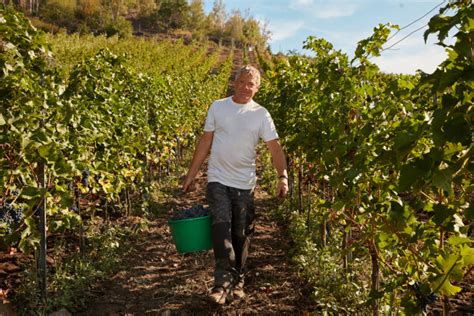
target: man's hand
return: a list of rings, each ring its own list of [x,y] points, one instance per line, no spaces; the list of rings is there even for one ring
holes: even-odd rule
[[[185,181],[184,182],[182,187],[183,193],[188,193],[186,192],[194,191],[195,189],[195,180],[194,178],[186,177]]]
[[[273,164],[279,176],[278,184],[277,189],[277,196],[280,198],[284,198],[288,191],[288,178],[287,165],[285,157],[282,149],[278,139],[274,139],[266,142],[267,146],[271,153],[273,161]]]
[[[284,198],[288,192],[289,188],[288,187],[288,179],[283,177],[279,179],[277,189],[277,196],[280,198]]]

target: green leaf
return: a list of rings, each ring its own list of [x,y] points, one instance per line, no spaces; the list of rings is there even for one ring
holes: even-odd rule
[[[442,103],[443,107],[443,108],[448,109],[454,108],[459,101],[458,99],[453,96],[449,94],[444,94],[446,95],[443,95],[441,103]]]
[[[415,87],[412,81],[400,79],[400,80],[397,81],[398,87],[402,89],[406,89],[411,90]]]
[[[394,149],[399,152],[401,152],[401,155],[405,155],[406,153],[414,144],[417,141],[418,137],[417,133],[411,130],[401,130],[401,131],[397,133],[394,139]]]
[[[340,211],[338,210],[344,209],[342,208],[346,206],[345,205],[344,201],[338,200],[340,201],[336,201],[333,205],[333,209],[336,211]]]
[[[25,220],[26,227],[27,227],[22,233],[21,239],[19,243],[18,247],[22,252],[27,253],[28,253],[33,250],[36,249],[40,242],[40,239],[38,234],[37,233],[37,226],[36,221],[34,217],[27,217]]]
[[[2,126],[6,124],[6,122],[2,114],[0,112],[0,126]]]
[[[443,225],[446,221],[448,219],[452,217],[456,212],[454,209],[450,208],[449,209],[446,205],[438,204],[434,206],[434,215],[432,219],[435,224],[439,226]]]
[[[71,193],[67,192],[63,192],[65,193],[61,193],[60,198],[61,196],[61,205],[65,207],[71,207],[73,205],[74,201],[73,196],[72,198]]]
[[[432,282],[432,286],[435,292],[439,292],[444,295],[451,296],[459,292],[461,288],[453,285],[450,281],[452,276],[457,277],[462,276],[461,262],[457,261],[461,258],[457,255],[453,254],[447,254],[443,256],[439,255],[436,259],[436,263],[438,267],[442,273],[435,277],[434,281]]]
[[[467,221],[473,221],[474,219],[474,205],[473,205],[474,203],[471,203],[467,209],[465,211],[465,217]]]
[[[474,264],[474,248],[469,247],[468,243],[464,244],[460,247],[460,252],[465,266],[468,267],[469,267]]]
[[[356,168],[354,167],[350,169],[346,172],[346,176],[349,181],[355,180],[353,179],[356,178],[360,173],[360,171]]]
[[[407,219],[409,218],[410,214],[408,207],[400,205],[399,203],[395,201],[391,201],[390,204],[390,210],[388,213],[388,218],[393,225],[399,230],[403,230],[407,224]]]
[[[35,131],[34,132],[31,137],[32,140],[43,143],[47,142],[48,140],[49,139],[45,129],[44,128],[40,128]]]
[[[449,109],[447,108],[442,108],[435,111],[434,110],[433,117],[431,127],[433,134],[433,139],[435,143],[436,146],[442,146],[446,141],[446,139],[444,131],[442,128],[448,114]]]
[[[24,188],[23,189],[21,195],[24,198],[28,200],[34,199],[40,197],[42,197],[46,191],[47,190],[43,188],[31,187],[33,186],[28,186]]]
[[[67,176],[71,173],[72,169],[72,168],[67,162],[62,155],[55,161],[54,165],[54,169],[57,175],[60,176]]]
[[[447,169],[443,169],[445,170],[435,170],[433,174],[432,180],[432,184],[436,187],[442,189],[450,194],[453,192],[452,187],[452,173]]]
[[[463,73],[462,71],[456,70],[449,70],[451,71],[446,71],[441,77],[439,83],[437,87],[437,91],[444,91],[447,87],[451,87],[458,79],[462,77]]]
[[[43,145],[38,147],[38,152],[41,157],[46,159],[50,157],[51,156],[54,149],[54,145],[50,143],[50,144]]]
[[[458,236],[454,235],[455,236],[451,236],[448,240],[448,243],[453,246],[456,246],[461,244],[470,243],[471,241],[471,239],[470,238]]]
[[[446,140],[456,143],[460,142],[463,146],[470,146],[472,139],[472,135],[470,125],[465,118],[465,114],[461,113],[456,113],[449,117],[445,123],[443,127],[445,134]]]
[[[415,159],[408,164],[402,167],[400,171],[399,186],[399,191],[405,191],[422,183],[428,176],[433,165],[433,161],[429,155],[427,155],[422,158]]]
[[[461,291],[461,288],[452,284],[447,278],[445,279],[444,275],[442,275],[435,278],[435,279],[432,283],[432,287],[439,290],[437,291],[443,295],[449,296],[452,296]]]

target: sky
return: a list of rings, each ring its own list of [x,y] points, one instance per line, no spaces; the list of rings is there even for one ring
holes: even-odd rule
[[[391,39],[385,47],[388,47],[417,29],[422,28],[411,35],[389,50],[384,51],[381,57],[372,59],[383,72],[414,74],[419,69],[430,74],[447,57],[444,48],[434,44],[436,40],[436,35],[430,35],[426,44],[422,36],[427,27],[422,27],[448,2],[441,0],[287,0],[224,0],[225,9],[229,14],[232,10],[239,9],[244,15],[248,11],[250,15],[260,21],[268,24],[268,28],[272,34],[269,43],[272,53],[293,51],[309,54],[302,49],[304,40],[310,35],[325,39],[333,44],[334,48],[343,52],[352,57],[358,42],[373,34],[373,29],[380,24],[392,23],[404,27],[427,14],[425,17],[402,30]],[[204,0],[206,14],[211,11],[214,0]]]

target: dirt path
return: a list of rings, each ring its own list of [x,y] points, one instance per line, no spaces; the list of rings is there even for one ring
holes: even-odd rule
[[[307,291],[292,269],[287,255],[290,247],[283,230],[271,220],[269,214],[275,202],[269,196],[257,190],[256,201],[258,215],[256,229],[248,262],[249,271],[246,287],[247,297],[240,301],[234,301],[222,307],[211,304],[206,300],[206,296],[212,285],[213,260],[212,251],[190,254],[178,254],[174,248],[166,216],[159,217],[151,223],[149,233],[137,244],[133,254],[126,258],[124,268],[109,279],[94,286],[93,297],[87,310],[80,315],[213,315],[228,314],[232,315],[249,314],[257,315],[268,314],[281,314],[302,315],[306,311],[314,310],[314,306],[309,299]],[[187,205],[204,201],[205,174],[198,179],[197,190],[190,195],[178,197],[168,202],[170,207]]]

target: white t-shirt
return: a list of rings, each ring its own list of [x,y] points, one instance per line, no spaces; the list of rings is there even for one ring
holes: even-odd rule
[[[266,142],[278,138],[275,126],[269,113],[266,109],[255,102],[253,100],[246,104],[239,104],[234,102],[231,96],[214,102],[210,107],[207,116],[205,124],[204,131],[214,133],[210,156],[208,166],[208,182],[218,182],[224,185],[240,189],[251,189],[255,187],[256,181],[256,166],[255,162],[256,154],[256,146],[260,138]]]

